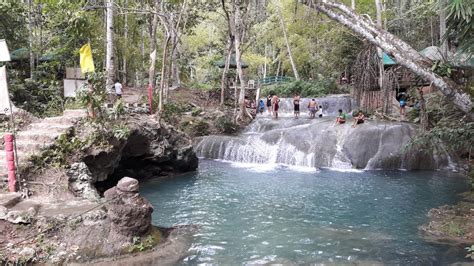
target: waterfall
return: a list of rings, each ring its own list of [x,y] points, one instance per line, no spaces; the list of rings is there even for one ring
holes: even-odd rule
[[[335,117],[331,116],[339,109],[349,110],[354,106],[351,99],[345,96],[318,98],[318,103],[326,107],[325,112],[328,116],[322,118],[308,119],[308,114],[302,113],[299,119],[292,118],[292,99],[281,99],[281,112],[284,116],[278,119],[273,119],[266,113],[257,117],[247,128],[244,132],[237,136],[206,136],[201,138],[194,147],[198,156],[211,159],[218,159],[235,162],[259,164],[277,164],[317,168],[356,169],[445,169],[456,164],[447,152],[438,150],[436,153],[425,150],[417,150],[406,153],[403,148],[411,139],[418,129],[416,125],[405,123],[373,121],[369,120],[355,128],[351,128],[352,122],[350,118],[344,125],[335,125]],[[304,106],[310,99],[302,99],[302,105]]]

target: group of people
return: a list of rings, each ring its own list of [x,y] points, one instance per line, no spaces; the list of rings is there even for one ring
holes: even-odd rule
[[[262,115],[264,112],[266,106],[269,113],[275,118],[278,118],[278,113],[280,106],[280,98],[276,95],[268,95],[266,98],[266,103],[262,98],[259,102],[258,111]],[[307,106],[309,113],[309,118],[314,119],[318,114],[318,117],[323,117],[323,106],[318,104],[315,98],[312,98],[309,102]],[[293,98],[294,116],[295,119],[299,118],[300,114],[300,110],[301,98],[299,94],[295,94]],[[359,111],[357,115],[354,118],[353,128],[360,124],[364,123],[365,117],[362,111]],[[339,113],[336,119],[336,124],[343,124],[347,121],[347,116],[342,109],[339,109]]]
[[[357,115],[357,116],[354,117],[354,121],[352,127],[356,127],[356,126],[365,122],[365,116],[362,111],[359,111]],[[338,115],[336,118],[336,125],[339,124],[345,124],[345,123],[347,119],[347,115],[342,111],[344,110],[340,109],[338,111]]]
[[[280,100],[278,96],[276,95],[268,95],[266,99],[266,106],[269,114],[271,114],[274,118],[278,118],[278,112],[280,105]],[[265,108],[265,104],[264,100],[260,99],[259,104],[258,111],[261,113],[259,114],[263,114]]]

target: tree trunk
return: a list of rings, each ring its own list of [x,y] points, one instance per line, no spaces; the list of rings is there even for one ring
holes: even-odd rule
[[[33,35],[33,13],[32,15],[33,5],[32,0],[28,0],[28,29],[29,53],[30,61],[29,59],[30,69],[30,78],[33,78],[33,74],[35,67],[35,57],[33,49],[33,44],[34,40]]]
[[[265,79],[267,74],[267,42],[265,42],[264,59],[265,57],[264,61],[263,74],[263,79]]]
[[[168,32],[166,34],[166,38],[163,44],[162,61],[161,77],[159,95],[159,99],[158,110],[160,114],[163,110],[163,105],[165,102],[164,98],[166,95],[166,90],[168,89],[167,76],[167,71],[168,51],[169,43],[171,38]]]
[[[282,29],[284,36],[285,41],[287,49],[288,55],[290,59],[291,64],[294,76],[296,80],[299,80],[299,76],[297,70],[296,65],[293,58],[292,54],[291,49],[287,35],[286,28],[282,14],[280,8],[280,3],[278,3],[278,8],[277,6],[278,14],[279,18]]]
[[[351,7],[354,11],[356,8],[356,1],[355,0],[351,0]]]
[[[377,49],[378,59],[379,57],[378,66],[379,71],[378,76],[378,81],[380,90],[383,92],[383,106],[382,111],[385,115],[389,115],[389,110],[388,110],[391,103],[390,99],[389,98],[389,89],[391,89],[387,86],[384,86],[384,72],[383,53],[382,49],[378,47]],[[383,29],[382,22],[382,7],[381,0],[375,0],[376,10],[376,16],[377,26],[381,29]]]
[[[156,63],[156,53],[157,55],[156,46],[156,31],[158,23],[158,15],[156,12],[158,12],[161,0],[155,0],[155,5],[154,9],[155,13],[154,13],[152,21],[150,36],[150,67],[148,73],[148,84],[151,85],[151,90],[155,92],[155,87],[156,83],[155,79]]]
[[[420,122],[422,129],[427,130],[429,129],[429,117],[426,110],[426,104],[422,88],[424,87],[420,86],[422,87],[418,87],[418,91],[420,96],[419,100],[420,108]]]
[[[365,20],[364,18],[356,14],[349,8],[342,4],[327,0],[323,0],[313,3],[313,0],[309,0],[306,4],[313,6],[321,12],[325,14],[330,18],[342,24],[355,32],[371,43],[379,47],[389,55],[393,57],[396,62],[410,70],[425,80],[431,82],[433,86],[439,89],[447,98],[451,102],[460,110],[467,114],[471,120],[474,120],[474,114],[472,111],[472,102],[469,95],[463,91],[450,79],[445,77],[441,77],[431,70],[432,62],[427,58],[421,55],[409,45],[390,33],[376,28],[374,24]]]
[[[234,42],[233,41],[233,37],[229,36],[228,41],[227,52],[225,60],[225,64],[221,78],[221,92],[220,105],[222,106],[224,105],[225,97],[225,90],[228,86],[227,81],[227,76],[232,53],[233,49]]]
[[[106,85],[108,92],[113,85],[115,75],[114,68],[114,50],[113,27],[113,15],[114,17],[113,8],[113,0],[106,0],[106,23],[107,27],[106,36],[107,45],[106,50],[106,68],[107,76]]]
[[[446,18],[445,1],[447,0],[440,0],[439,18],[440,36],[440,46],[442,55],[444,59],[447,59],[448,53],[448,46],[447,42],[445,38],[446,32]]]
[[[127,13],[125,13],[124,18],[124,42],[123,61],[123,83],[125,87],[127,83],[127,58],[128,38],[128,17]],[[125,0],[124,5],[125,8],[128,8],[128,0]]]

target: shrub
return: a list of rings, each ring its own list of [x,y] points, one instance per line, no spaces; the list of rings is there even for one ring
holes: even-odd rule
[[[238,125],[233,122],[232,120],[227,117],[224,116],[219,118],[216,121],[216,127],[221,133],[228,134],[232,134],[236,133],[238,129]]]

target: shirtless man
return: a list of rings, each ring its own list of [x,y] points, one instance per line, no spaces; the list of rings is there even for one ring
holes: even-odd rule
[[[293,99],[294,109],[294,117],[297,118],[299,117],[300,109],[300,97],[298,93],[296,93]]]
[[[273,114],[275,118],[278,118],[279,100],[280,101],[277,95],[273,95],[272,100],[272,106]]]
[[[315,117],[315,116],[317,109],[317,105],[318,107],[316,100],[314,98],[308,103],[308,107],[310,114],[310,119],[316,118]]]

